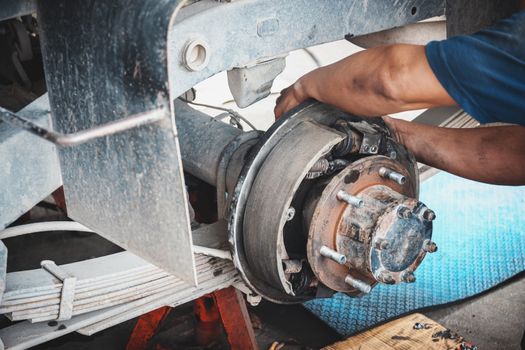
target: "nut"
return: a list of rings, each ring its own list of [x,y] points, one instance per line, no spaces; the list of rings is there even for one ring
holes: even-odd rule
[[[430,209],[426,209],[423,213],[423,218],[427,221],[431,221],[435,220],[436,216],[436,214]]]

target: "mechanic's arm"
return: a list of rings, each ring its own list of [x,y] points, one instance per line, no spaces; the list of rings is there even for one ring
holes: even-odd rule
[[[395,119],[388,117],[384,117],[385,121],[396,135],[400,142],[406,146],[416,157],[420,162],[465,178],[488,183],[510,185],[525,185],[525,127],[519,126],[506,126],[484,127],[472,129],[454,129],[431,126]]]
[[[305,75],[290,87],[284,90],[278,100],[275,109],[275,114],[277,118],[290,109],[310,98],[338,107],[343,110],[361,116],[375,116],[389,114],[409,110],[441,106],[456,105],[455,101],[451,98],[438,81],[428,63],[425,52],[425,47],[420,45],[411,45],[397,44],[374,48],[359,52],[331,65],[319,68]]]

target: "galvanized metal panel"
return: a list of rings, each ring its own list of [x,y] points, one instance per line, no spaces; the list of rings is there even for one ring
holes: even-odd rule
[[[0,4],[0,21],[21,16],[30,14],[36,12],[36,0],[2,0]]]
[[[68,133],[99,125],[134,114],[169,105],[167,82],[166,37],[169,20],[178,0],[117,1],[95,0],[51,0],[39,3],[38,14],[42,30],[42,46],[52,114],[56,130]],[[111,241],[192,284],[197,283],[180,153],[177,136],[169,119],[157,123],[99,139],[76,147],[61,149],[59,153],[69,216],[97,232]]]
[[[60,167],[57,152],[54,145],[28,132],[5,123],[0,123],[0,231],[30,209],[39,202],[49,195],[61,185]],[[50,127],[51,122],[47,95],[44,95],[19,112],[20,115],[30,119],[39,125]]]
[[[445,0],[407,0],[403,1],[377,0],[362,1],[356,0],[332,0],[328,1],[308,0],[285,1],[279,0],[259,0],[224,2],[212,0],[202,0],[181,10],[174,24],[169,31],[169,52],[170,85],[174,96],[178,96],[201,81],[221,71],[243,66],[257,60],[272,57],[297,49],[354,36],[362,35],[412,23],[436,16],[442,16],[445,12]],[[187,50],[191,43],[200,43],[206,53],[201,61],[207,62],[194,71],[188,68],[184,58]]]

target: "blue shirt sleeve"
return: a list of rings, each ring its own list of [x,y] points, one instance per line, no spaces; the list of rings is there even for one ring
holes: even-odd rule
[[[525,125],[525,11],[516,12],[511,18],[502,20],[492,27],[470,35],[452,37],[446,40],[430,42],[426,47],[426,54],[429,64],[437,78],[452,98],[468,113],[481,123],[496,122],[504,122]]]

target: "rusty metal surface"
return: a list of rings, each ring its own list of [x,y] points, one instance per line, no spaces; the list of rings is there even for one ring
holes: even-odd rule
[[[384,156],[374,156],[362,159],[354,163],[336,175],[326,187],[317,205],[310,224],[308,243],[307,247],[308,259],[315,274],[325,285],[335,290],[347,292],[356,292],[354,288],[345,283],[345,278],[349,273],[349,266],[362,271],[362,267],[366,262],[358,263],[352,259],[345,265],[341,265],[320,255],[319,251],[323,245],[336,250],[338,245],[337,239],[338,235],[346,236],[363,235],[357,239],[368,244],[369,231],[374,228],[377,219],[381,213],[369,197],[363,195],[369,187],[386,184],[396,191],[409,196],[415,196],[415,180],[410,177],[408,171],[398,163]],[[388,167],[406,175],[409,180],[403,185],[386,180],[379,175],[379,169],[384,166]],[[364,210],[358,209],[338,200],[336,195],[340,190],[344,190],[348,193],[357,196],[362,197],[365,203]],[[355,230],[351,222],[345,219],[354,217],[358,216],[363,219],[360,223],[367,222],[368,226]],[[355,277],[365,278],[374,284],[374,280],[364,275],[359,275]]]
[[[169,100],[167,62],[167,34],[171,16],[179,0],[129,2],[125,0],[110,1],[100,0],[51,0],[39,3],[38,12],[46,78],[54,124],[58,132],[69,133],[114,121],[123,117],[170,105]],[[66,201],[70,217],[96,231],[111,241],[192,284],[197,283],[194,259],[192,252],[190,228],[178,139],[170,119],[99,139],[87,144],[59,150]]]
[[[427,251],[432,252],[437,250],[436,244],[430,241],[432,234],[432,219],[426,217],[425,212],[432,212],[425,205],[414,198],[398,198],[396,204],[381,216],[376,227],[374,237],[375,242],[388,242],[387,247],[381,247],[377,244],[372,244],[369,257],[370,270],[374,278],[382,283],[391,284],[404,282],[411,283],[415,282],[414,272],[425,257]]]

